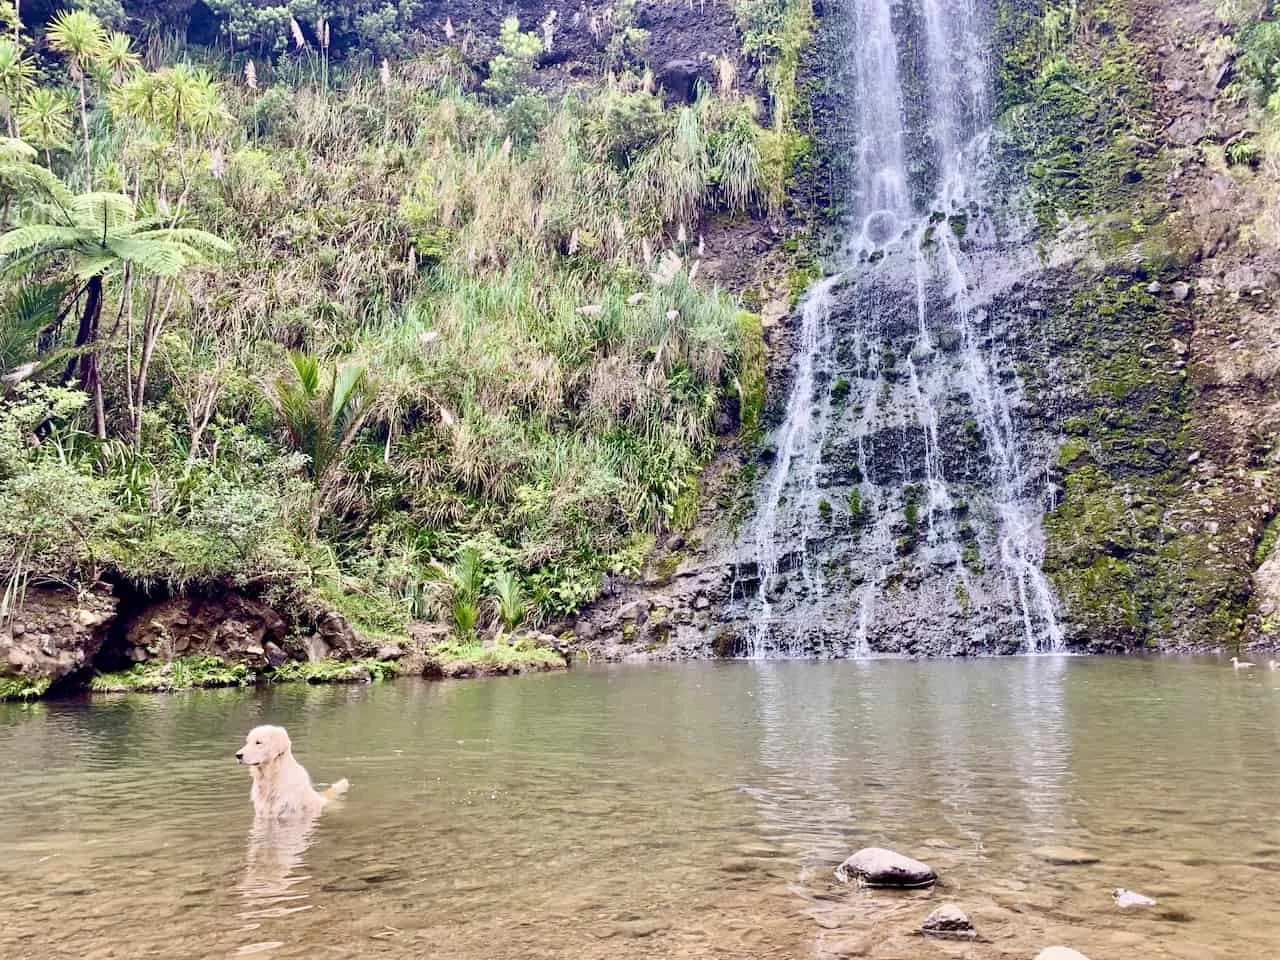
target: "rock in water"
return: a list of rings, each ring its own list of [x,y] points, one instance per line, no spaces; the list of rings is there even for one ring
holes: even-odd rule
[[[1035,856],[1049,863],[1057,865],[1085,865],[1099,863],[1099,858],[1079,849],[1066,846],[1041,846],[1032,851]]]
[[[976,937],[976,930],[966,914],[953,904],[945,904],[931,912],[922,925],[921,932],[929,936],[959,939],[971,939]]]
[[[1120,908],[1155,906],[1158,901],[1134,891],[1122,888],[1117,888],[1113,892],[1114,901]]]
[[[1061,946],[1052,946],[1041,951],[1036,956],[1035,960],[1089,960],[1084,955],[1073,949]]]
[[[938,879],[935,873],[928,865],[890,850],[879,848],[866,848],[856,852],[844,861],[835,871],[836,877],[843,882],[857,881],[868,886],[879,887],[912,888],[932,885]]]

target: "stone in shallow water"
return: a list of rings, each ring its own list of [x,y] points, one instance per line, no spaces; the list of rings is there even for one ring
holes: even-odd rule
[[[1036,955],[1035,960],[1089,960],[1084,955],[1073,949],[1061,946],[1054,946],[1046,948]]]
[[[857,881],[868,886],[908,888],[929,886],[937,880],[936,874],[928,865],[890,850],[872,847],[859,850],[844,861],[835,871],[837,878],[843,882]]]
[[[976,937],[976,931],[972,923],[964,912],[954,904],[944,904],[930,913],[923,923],[921,930],[926,935],[945,938],[971,939]]]
[[[1035,856],[1049,863],[1059,865],[1085,865],[1099,863],[1099,858],[1085,851],[1067,846],[1041,846],[1032,851]]]
[[[875,941],[869,935],[860,937],[851,938],[824,945],[824,952],[835,957],[862,957],[868,955],[875,948]]]
[[[646,938],[665,929],[667,925],[660,921],[652,919],[642,919],[615,923],[606,936],[619,936],[633,939]]]
[[[1156,906],[1157,901],[1134,891],[1123,888],[1116,888],[1113,892],[1114,901],[1120,908]]]

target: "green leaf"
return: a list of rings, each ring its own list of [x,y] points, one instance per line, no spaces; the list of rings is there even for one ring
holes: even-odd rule
[[[77,220],[85,225],[91,225],[100,230],[105,226],[107,229],[119,227],[135,220],[135,209],[132,200],[126,195],[113,192],[92,192],[73,197],[70,207]]]
[[[34,224],[16,228],[0,236],[0,256],[13,256],[33,251],[37,248],[60,247],[71,247],[86,241],[86,233],[82,228],[62,226],[50,224]]]

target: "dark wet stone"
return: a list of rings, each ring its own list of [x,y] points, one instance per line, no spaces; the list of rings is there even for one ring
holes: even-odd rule
[[[928,865],[890,850],[872,847],[859,850],[844,861],[835,871],[837,878],[844,882],[856,881],[868,886],[906,888],[922,887],[932,885],[937,879],[936,873]]]
[[[966,914],[959,908],[952,904],[944,904],[931,912],[922,924],[921,932],[929,936],[945,938],[964,939],[976,938],[976,930]]]

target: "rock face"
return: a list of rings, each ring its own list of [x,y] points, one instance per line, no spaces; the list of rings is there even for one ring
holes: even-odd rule
[[[972,939],[976,937],[976,930],[966,914],[953,904],[945,904],[930,913],[922,925],[921,930],[925,935],[943,938]]]
[[[843,882],[857,881],[865,886],[899,888],[918,888],[932,885],[938,879],[935,873],[928,865],[890,850],[872,847],[859,850],[844,861],[836,870],[836,877]]]
[[[723,621],[731,595],[733,570],[718,558],[702,555],[679,559],[680,551],[673,551],[652,566],[640,583],[606,583],[604,595],[572,622],[553,627],[550,632],[567,641],[570,646],[587,650],[592,659],[613,661],[639,659],[672,660],[740,656],[745,650],[736,627]]]
[[[23,603],[6,626],[0,629],[0,676],[19,677],[32,682],[54,682],[86,666],[102,647],[115,614],[116,600],[105,588],[79,597],[69,591],[33,588],[28,590]]]
[[[374,651],[370,644],[356,632],[347,619],[335,611],[326,611],[318,618],[315,634],[328,652],[326,655],[344,659],[356,659],[360,657],[371,655]],[[313,647],[308,647],[309,657]]]
[[[279,657],[288,630],[284,619],[273,609],[260,601],[232,593],[212,597],[190,596],[171,597],[149,607],[134,616],[125,629],[125,654],[134,662],[194,655],[214,655],[230,662],[264,668]]]

